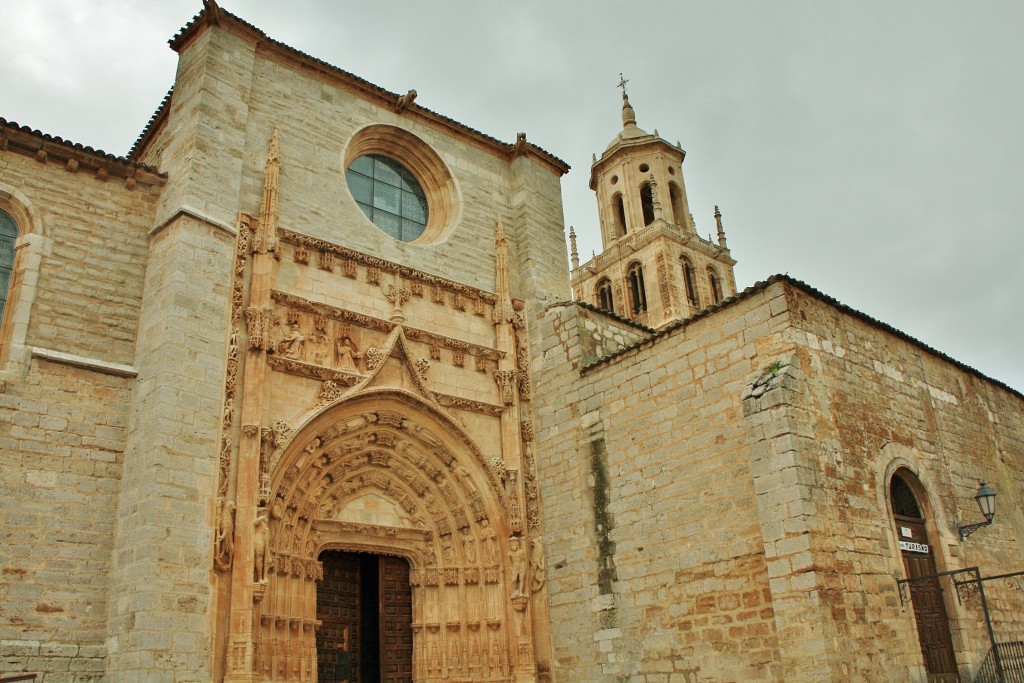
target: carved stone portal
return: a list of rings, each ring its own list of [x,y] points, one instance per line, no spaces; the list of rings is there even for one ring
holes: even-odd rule
[[[337,403],[285,436],[288,440],[270,472],[268,512],[262,507],[257,518],[256,539],[268,524],[269,557],[256,557],[254,582],[264,582],[253,637],[253,666],[257,680],[313,680],[301,677],[316,670],[317,582],[323,578],[322,551],[334,550],[402,557],[408,562],[412,595],[413,679],[419,681],[475,681],[481,683],[537,679],[529,618],[522,618],[537,588],[537,544],[511,530],[506,514],[511,504],[504,482],[473,442],[455,423],[436,408],[405,395],[382,392]]]

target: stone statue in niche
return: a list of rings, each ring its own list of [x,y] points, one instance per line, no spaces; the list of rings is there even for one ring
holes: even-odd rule
[[[543,540],[540,536],[531,541],[530,565],[531,577],[531,590],[535,592],[539,591],[544,585],[546,578],[546,573],[544,555]]]
[[[266,584],[271,560],[270,533],[266,508],[258,508],[254,529],[253,539],[254,557],[254,582],[261,584]]]
[[[277,349],[277,353],[285,358],[300,359],[302,355],[305,338],[301,333],[298,322],[292,322],[288,333],[278,344]]]
[[[354,372],[358,372],[358,363],[362,356],[355,342],[348,336],[344,336],[336,341],[334,350],[335,356],[335,364],[336,368]]]
[[[512,597],[514,598],[526,596],[526,576],[527,570],[526,555],[522,540],[518,537],[512,536],[509,540],[509,551],[511,574]]]
[[[463,548],[466,564],[475,564],[477,561],[477,555],[475,541],[472,537],[467,537],[463,539]]]
[[[325,365],[330,347],[330,343],[328,338],[324,332],[317,330],[312,334],[308,344],[309,348],[309,354],[313,363],[320,365]]]
[[[484,559],[487,565],[491,566],[499,564],[497,541],[495,530],[491,527],[487,518],[484,518],[481,522],[480,536],[483,539]]]
[[[225,571],[229,569],[233,558],[234,544],[234,527],[235,503],[221,499],[220,504],[214,559],[215,568],[219,571]]]

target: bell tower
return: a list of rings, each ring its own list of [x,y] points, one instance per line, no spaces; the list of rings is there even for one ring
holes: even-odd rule
[[[679,144],[674,145],[639,128],[622,79],[622,131],[613,139],[599,159],[596,155],[591,169],[590,188],[596,192],[603,251],[580,267],[574,232],[570,231],[572,262],[571,280],[574,297],[656,329],[687,317],[736,293],[732,259],[726,240],[720,211],[715,207],[717,240],[700,238],[688,203],[682,169],[686,154]]]

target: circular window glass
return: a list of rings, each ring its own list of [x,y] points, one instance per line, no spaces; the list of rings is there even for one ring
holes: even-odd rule
[[[352,195],[366,216],[383,231],[395,238],[406,242],[416,240],[424,231],[428,221],[428,207],[425,193],[416,178],[398,161],[382,155],[370,154],[357,157],[346,170],[346,179]]]

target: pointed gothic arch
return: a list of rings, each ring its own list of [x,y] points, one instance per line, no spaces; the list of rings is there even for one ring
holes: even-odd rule
[[[267,454],[269,470],[260,493],[269,511],[269,568],[259,609],[259,625],[256,641],[256,670],[271,681],[280,667],[312,671],[316,666],[316,583],[322,578],[321,551],[336,550],[403,557],[409,564],[412,595],[413,667],[416,680],[445,680],[455,672],[478,681],[502,681],[515,664],[508,597],[509,517],[501,470],[491,465],[463,428],[444,409],[407,390],[392,387],[363,390],[325,406],[284,439],[275,453]]]

